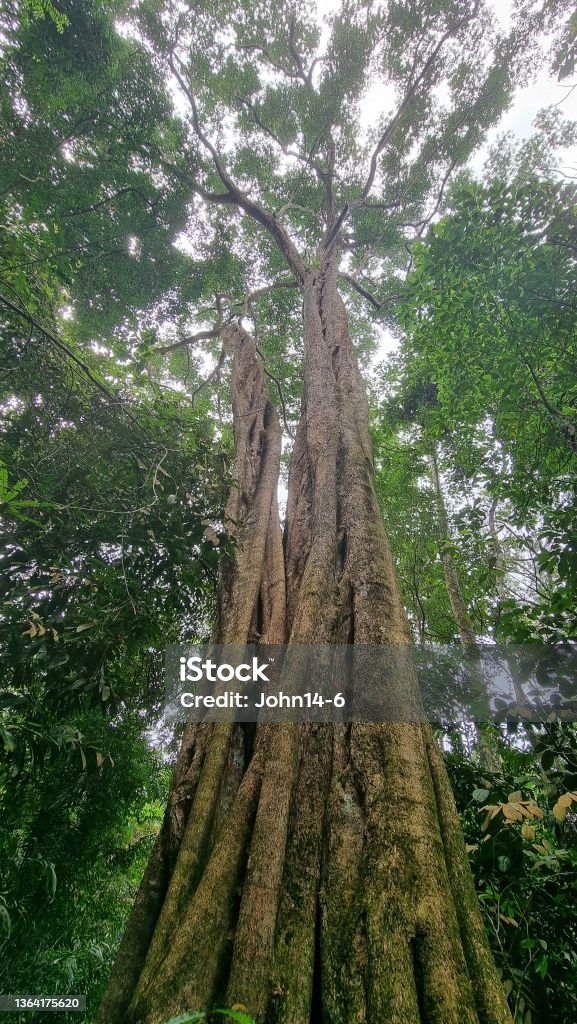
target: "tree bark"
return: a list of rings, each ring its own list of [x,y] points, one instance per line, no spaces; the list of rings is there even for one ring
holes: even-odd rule
[[[378,1024],[512,1024],[506,1001],[494,967],[472,881],[457,814],[438,747],[428,726],[392,722],[379,725],[259,725],[250,740],[246,729],[221,725],[208,727],[183,758],[190,767],[196,757],[200,770],[192,772],[184,828],[175,838],[179,852],[164,866],[157,899],[146,903],[147,880],[138,899],[147,911],[133,914],[118,958],[129,956],[130,972],[116,963],[98,1024],[163,1024],[175,1013],[243,1003],[259,1024]],[[345,308],[338,292],[336,255],[330,252],[302,281],[304,330],[304,395],[291,466],[283,552],[275,494],[280,455],[280,430],[253,342],[240,327],[231,328],[237,488],[232,491],[228,511],[235,524],[236,549],[223,570],[216,637],[227,642],[252,640],[406,645],[410,634],[374,490],[366,395],[349,335]],[[410,695],[417,682],[409,671],[401,684]]]

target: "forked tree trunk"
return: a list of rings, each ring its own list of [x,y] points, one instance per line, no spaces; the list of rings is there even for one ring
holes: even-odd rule
[[[512,1022],[487,943],[455,807],[439,749],[428,726],[391,724],[324,725],[190,726],[186,732],[164,825],[125,934],[98,1018],[100,1024],[161,1024],[179,1012],[242,1003],[260,1024],[504,1024]],[[228,507],[236,538],[235,554],[223,571],[216,641],[242,643],[251,640],[405,645],[410,635],[374,491],[366,396],[348,333],[345,308],[337,290],[336,258],[328,255],[320,269],[308,271],[304,281],[304,395],[290,472],[287,520],[283,551],[275,497],[282,436],[253,340],[239,327],[229,329],[235,347],[233,382],[237,482]]]

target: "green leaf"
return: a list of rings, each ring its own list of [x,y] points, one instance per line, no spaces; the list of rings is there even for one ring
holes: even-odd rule
[[[488,798],[490,794],[490,790],[484,788],[480,788],[474,790],[472,794],[472,799],[476,802],[480,804],[485,803]]]
[[[57,884],[57,877],[54,864],[51,862],[46,863],[47,887],[50,900],[53,900],[56,892]]]
[[[7,909],[3,903],[0,903],[0,922],[7,938],[9,938],[11,934],[11,928],[12,928],[10,915]]]

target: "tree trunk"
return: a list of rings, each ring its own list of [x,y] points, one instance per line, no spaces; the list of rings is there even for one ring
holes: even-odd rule
[[[489,531],[495,559],[495,567],[496,591],[499,602],[503,601],[507,594],[506,582],[507,572],[507,564],[496,521],[497,499],[494,499],[490,507],[488,518]],[[525,692],[515,664],[515,654],[508,661],[509,672],[513,684],[516,700],[519,707],[529,712],[529,717],[536,711],[530,699]],[[545,794],[550,805],[554,804],[559,794],[559,788],[549,772],[543,768],[539,755],[537,752],[538,770],[542,780]],[[540,737],[531,721],[525,722],[524,733],[531,748],[535,754]]]
[[[163,832],[143,883],[98,1018],[99,1024],[160,1024],[187,1010],[244,1004],[259,1024],[389,1024],[512,1024],[489,950],[455,807],[440,753],[429,726],[389,723],[380,725],[258,725],[253,736],[249,727],[218,725],[187,729]],[[252,339],[239,327],[229,329],[235,345],[233,380],[237,487],[232,491],[228,512],[235,521],[236,549],[222,573],[216,640],[243,644],[247,639],[297,643],[407,644],[410,635],[375,495],[366,397],[348,332],[345,307],[337,291],[336,256],[327,255],[320,269],[307,270],[303,284],[304,328],[304,395],[291,466],[283,552],[275,498],[281,434]]]
[[[445,502],[440,479],[436,449],[433,445],[429,458],[436,507],[438,534],[446,588],[453,616],[457,625],[461,641],[464,646],[477,645],[477,638],[469,616],[460,585],[453,557],[450,548],[450,541],[448,519]]]
[[[439,540],[446,588],[451,608],[464,650],[471,659],[482,688],[484,687],[481,654],[476,634],[468,613],[450,546],[448,517],[438,467],[437,453],[433,445],[429,459],[436,505]],[[481,769],[485,772],[496,774],[502,770],[501,760],[496,744],[496,730],[487,723],[480,722],[475,725],[476,737],[475,744]]]

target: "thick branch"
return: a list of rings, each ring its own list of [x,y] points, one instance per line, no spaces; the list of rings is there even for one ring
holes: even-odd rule
[[[198,139],[210,155],[215,169],[227,191],[223,194],[206,193],[199,186],[195,186],[195,190],[208,201],[214,203],[228,203],[235,204],[260,224],[270,233],[277,243],[291,270],[300,281],[304,279],[305,267],[299,253],[287,232],[275,218],[258,203],[250,199],[233,180],[226,169],[216,149],[201,127],[196,99],[192,90],[187,84],[182,73],[176,65],[177,58],[173,52],[170,56],[171,67],[176,78],[191,107],[193,128]]]

